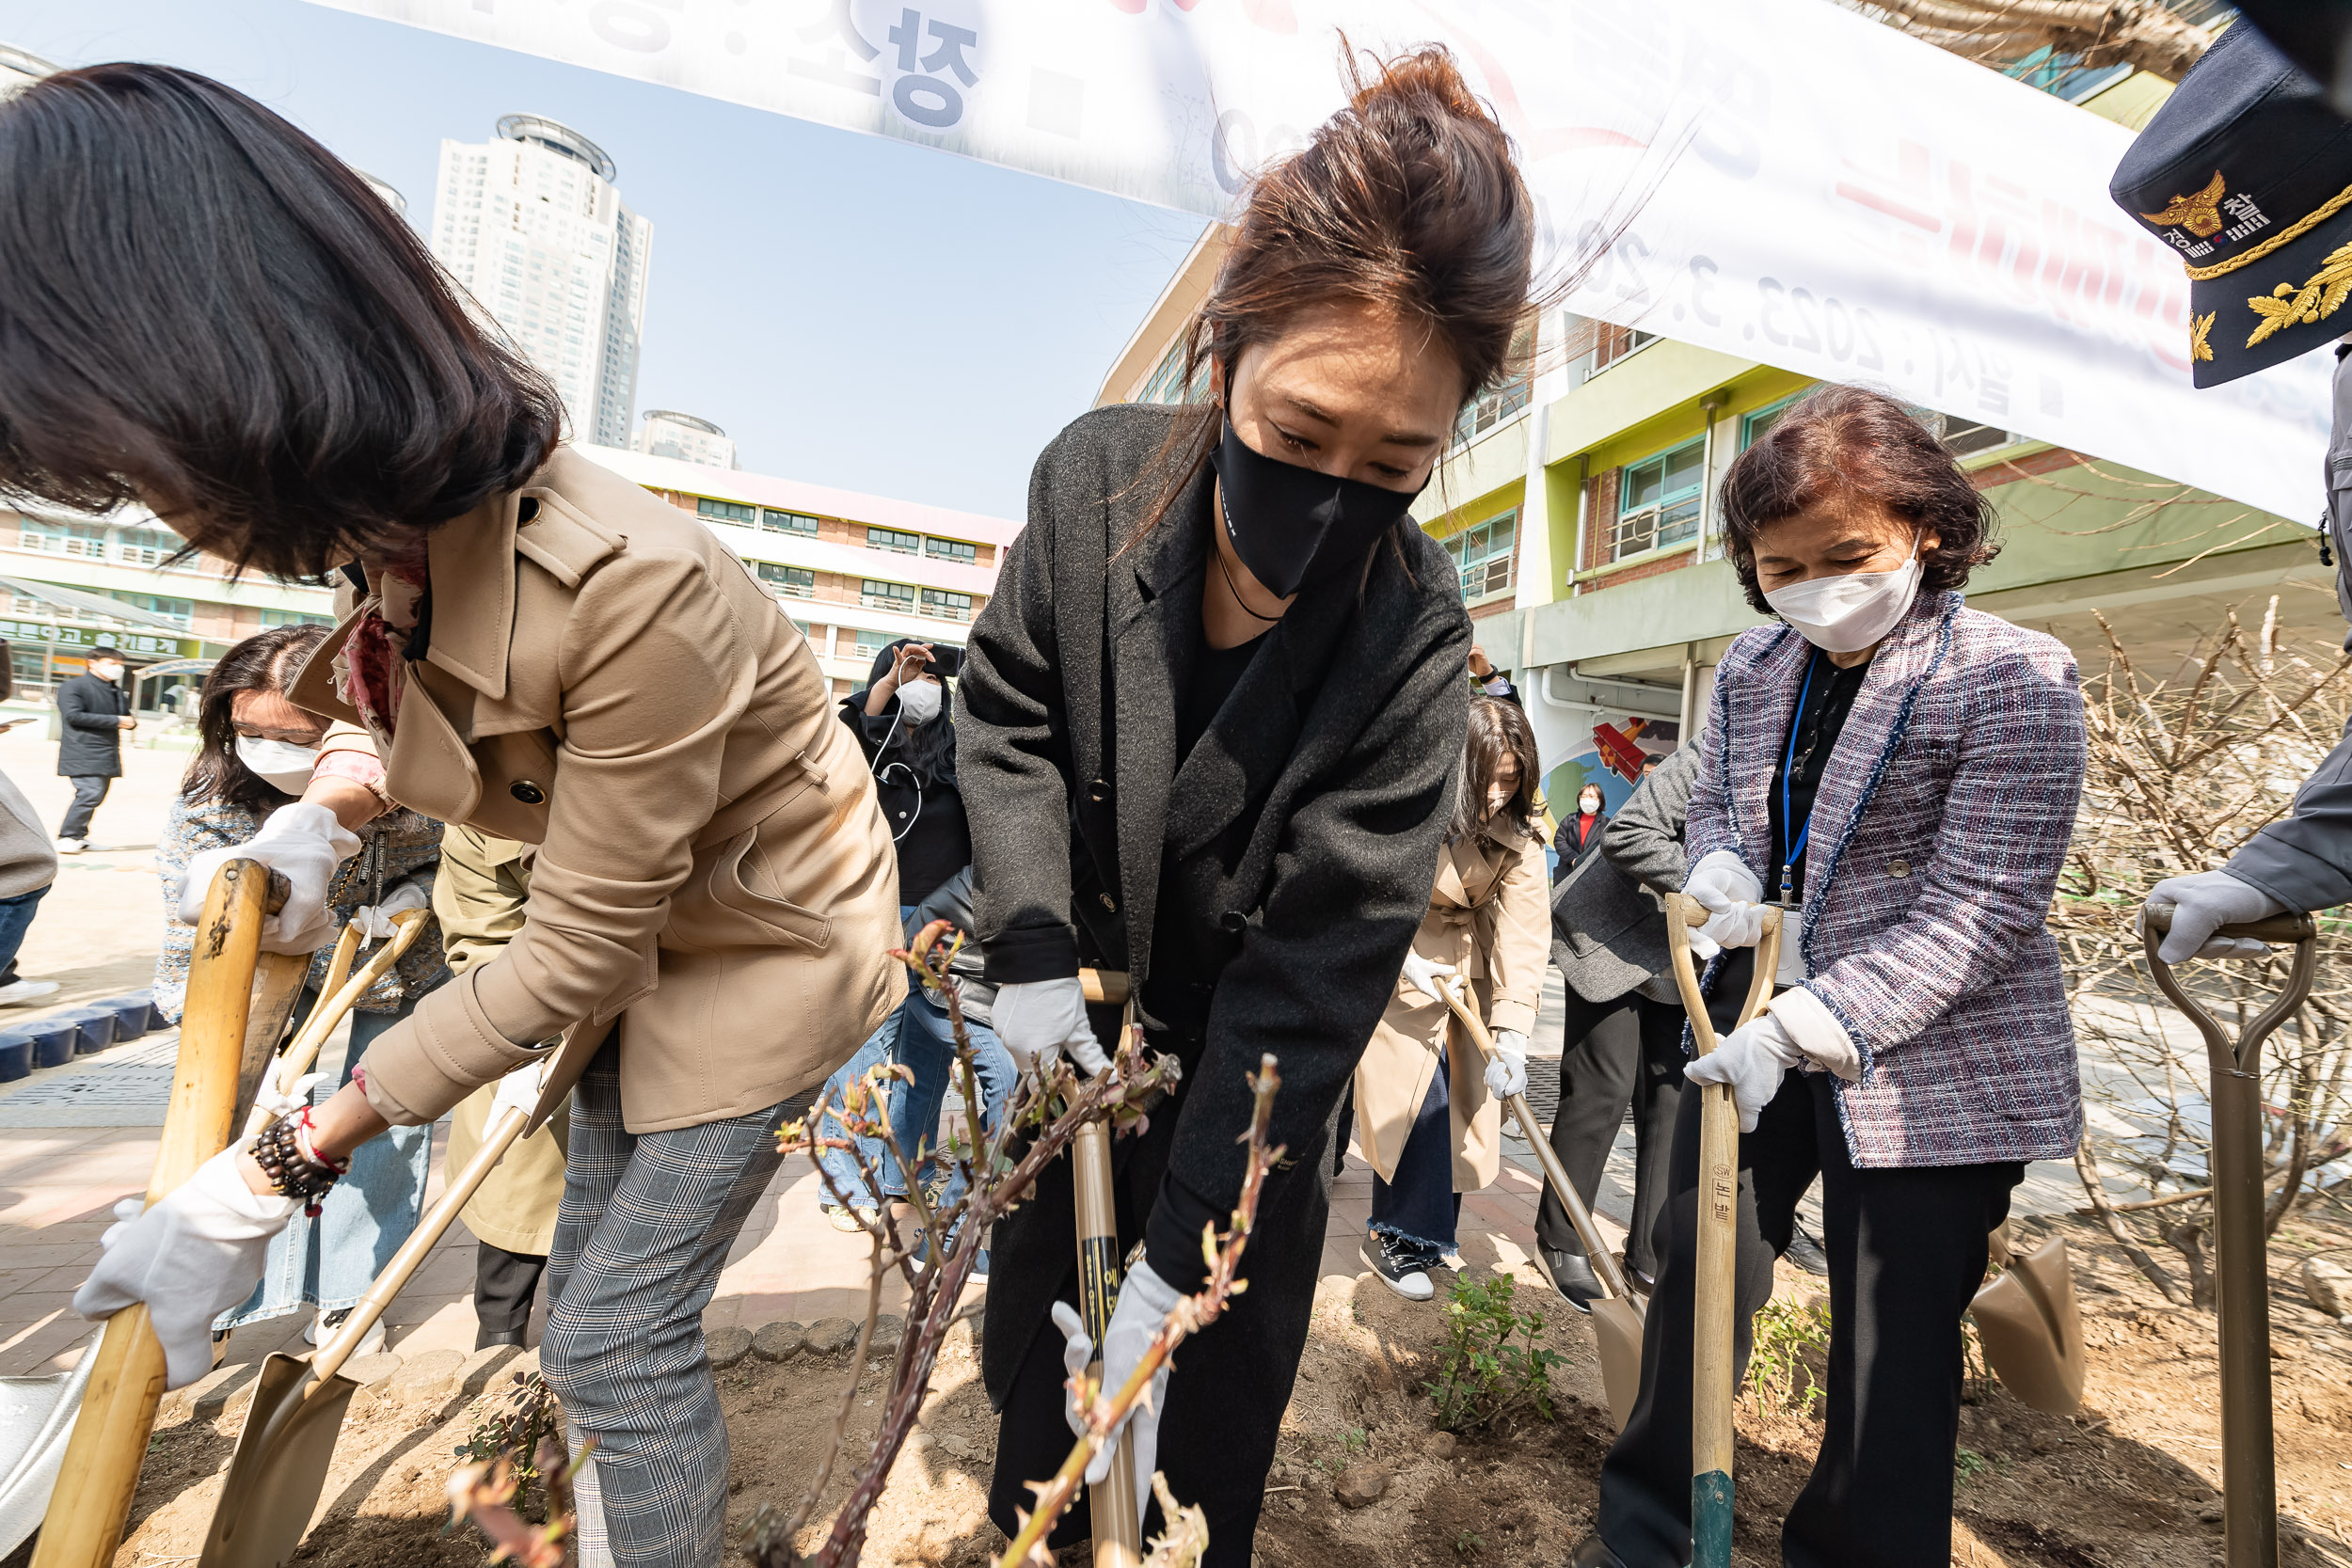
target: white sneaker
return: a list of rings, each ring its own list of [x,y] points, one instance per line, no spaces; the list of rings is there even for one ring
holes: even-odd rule
[[[351,1307],[317,1313],[304,1334],[305,1342],[317,1346],[334,1333],[350,1314]],[[382,1353],[386,1347],[386,1330],[380,1317],[369,1329],[353,1354],[354,1358]]]
[[[73,855],[83,853],[88,847],[87,839],[61,837],[56,842],[56,851],[62,855]]]
[[[0,987],[0,1006],[21,1006],[53,994],[61,989],[60,983],[28,980],[19,980]]]

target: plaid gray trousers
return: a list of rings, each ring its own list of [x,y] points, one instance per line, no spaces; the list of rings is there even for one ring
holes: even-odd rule
[[[738,1231],[781,1164],[775,1135],[786,1108],[640,1136],[623,1126],[616,1042],[606,1043],[574,1090],[565,1183],[548,1271],[553,1303],[540,1357],[547,1380],[562,1401],[576,1440],[593,1436],[598,1445],[580,1496],[581,1563],[634,1568],[711,1568],[723,1560],[729,1445],[706,1351],[701,1318]]]

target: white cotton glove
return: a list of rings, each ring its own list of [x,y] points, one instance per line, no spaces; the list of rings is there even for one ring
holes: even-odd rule
[[[1166,1317],[1182,1297],[1139,1259],[1123,1278],[1103,1346],[1102,1389],[1114,1394],[1131,1376]],[[1120,1441],[1127,1441],[1133,1453],[1139,1518],[1149,1505],[1152,1476],[1156,1465],[1157,1431],[1170,1367],[1164,1363],[1154,1375],[1146,1397],[1134,1407],[1125,1422],[1093,1456],[1085,1478],[1090,1486],[1106,1479]],[[1054,1323],[1066,1336],[1064,1365],[1073,1378],[1083,1374],[1095,1351],[1077,1311],[1068,1303],[1057,1302],[1052,1310]],[[1074,1434],[1084,1432],[1084,1418],[1074,1395],[1065,1394],[1065,1417]]]
[[[112,1227],[102,1238],[103,1257],[72,1300],[76,1311],[87,1318],[103,1318],[142,1300],[167,1356],[167,1387],[179,1388],[201,1378],[212,1369],[211,1327],[220,1313],[244,1302],[262,1276],[266,1243],[288,1224],[300,1206],[294,1198],[252,1193],[238,1168],[234,1147],[208,1160],[187,1181],[143,1213]]]
[[[1713,850],[1692,868],[1682,891],[1710,911],[1711,918],[1699,930],[1700,937],[1722,947],[1752,947],[1760,940],[1764,923],[1762,884],[1742,860],[1731,850]]]
[[[507,1109],[519,1109],[527,1117],[535,1111],[543,1092],[547,1073],[556,1053],[550,1049],[545,1054],[512,1070],[498,1081],[485,1126],[495,1123]]]
[[[2159,945],[2158,956],[2168,964],[2178,964],[2193,958],[2211,959],[2261,959],[2270,953],[2268,944],[2250,939],[2218,938],[2214,934],[2221,926],[2256,921],[2289,911],[2261,890],[2220,870],[2186,874],[2159,881],[2149,893],[2145,907],[2173,909],[2172,926]],[[2138,928],[2143,936],[2148,928],[2143,914]]]
[[[353,920],[361,926],[363,938],[370,942],[389,940],[395,932],[392,917],[405,911],[429,910],[429,898],[423,889],[413,880],[404,879],[396,884],[380,904],[360,907],[354,911]]]
[[[266,918],[261,946],[265,952],[312,953],[332,940],[338,926],[326,901],[337,866],[359,850],[360,841],[324,806],[297,802],[277,809],[246,843],[204,850],[189,859],[178,915],[183,924],[199,924],[211,884],[222,865],[238,859],[252,859],[288,879],[292,891],[280,911]]]
[[[1714,1051],[1685,1065],[1686,1077],[1695,1083],[1726,1085],[1731,1088],[1740,1117],[1742,1134],[1754,1132],[1761,1111],[1773,1098],[1787,1070],[1803,1059],[1803,1053],[1783,1023],[1769,1012],[1723,1037]]]
[[[313,1072],[299,1076],[288,1089],[281,1092],[275,1087],[276,1075],[274,1070],[266,1075],[256,1094],[255,1106],[274,1120],[294,1114],[310,1104],[313,1089],[325,1077],[325,1073]]]
[[[1402,965],[1403,981],[1434,1001],[1443,1004],[1446,998],[1435,981],[1437,976],[1452,976],[1457,974],[1455,966],[1440,963],[1424,958],[1417,952],[1408,951]]]
[[[1024,1071],[1042,1057],[1049,1071],[1053,1055],[1066,1049],[1085,1075],[1091,1077],[1105,1070],[1110,1063],[1088,1022],[1083,987],[1076,975],[1048,980],[1009,984],[999,988],[992,1005],[992,1027]]]
[[[1525,1035],[1514,1030],[1500,1030],[1493,1034],[1494,1053],[1485,1067],[1485,1081],[1490,1094],[1500,1100],[1526,1092],[1528,1081],[1526,1067],[1527,1047]]]

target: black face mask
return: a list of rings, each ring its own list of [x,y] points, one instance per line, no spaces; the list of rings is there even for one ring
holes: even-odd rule
[[[1404,518],[1420,491],[1406,492],[1332,475],[1266,456],[1247,446],[1229,419],[1210,460],[1221,482],[1221,521],[1237,558],[1268,592],[1282,599],[1358,564],[1376,539]]]

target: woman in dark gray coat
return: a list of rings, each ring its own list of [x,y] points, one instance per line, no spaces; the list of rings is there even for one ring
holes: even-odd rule
[[[1046,451],[1032,480],[1030,517],[966,651],[960,755],[997,1033],[1019,1060],[1065,1049],[1089,1069],[1102,1060],[1074,978],[1082,963],[1131,973],[1152,1048],[1184,1063],[1177,1100],[1114,1148],[1120,1238],[1145,1243],[1104,1338],[1105,1383],[1123,1382],[1166,1308],[1202,1279],[1201,1227],[1225,1224],[1242,1185],[1248,1072],[1270,1051],[1283,1076],[1272,1133],[1289,1156],[1267,1187],[1233,1308],[1184,1348],[1175,1374],[1127,1430],[1141,1486],[1158,1462],[1178,1499],[1207,1512],[1210,1565],[1248,1564],[1266,1474],[1303,1346],[1325,1236],[1330,1133],[1344,1085],[1391,997],[1432,887],[1465,732],[1469,625],[1446,558],[1408,517],[1468,400],[1501,376],[1528,293],[1533,209],[1503,135],[1439,50],[1391,63],[1300,152],[1262,176],[1187,346],[1214,402],[1186,408],[1122,406],[1082,417]],[[1048,1331],[1049,1309],[1077,1293],[1069,1164],[1057,1162],[1032,1200],[998,1227],[983,1346],[985,1384],[1002,1417],[991,1514],[1006,1529],[1068,1449],[1063,1333]],[[1083,1508],[1055,1539],[1085,1538]]]

